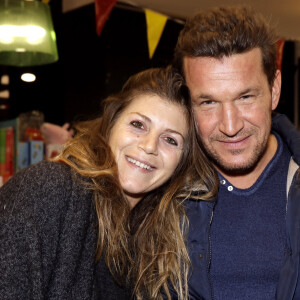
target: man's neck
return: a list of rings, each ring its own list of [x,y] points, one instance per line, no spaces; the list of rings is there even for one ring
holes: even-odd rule
[[[229,173],[226,173],[221,170],[217,169],[228,181],[236,187],[240,189],[245,189],[249,188],[255,183],[275,154],[277,150],[278,145],[276,137],[272,134],[271,134],[268,142],[266,151],[253,170],[252,170],[248,173],[241,175],[233,175]]]

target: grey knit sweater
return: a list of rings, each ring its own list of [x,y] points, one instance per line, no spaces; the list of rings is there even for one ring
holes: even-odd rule
[[[81,184],[75,178],[70,168],[66,164],[50,162],[41,162],[18,173],[0,189],[0,300],[14,299],[30,300],[53,299],[113,299],[117,300],[130,299],[129,291],[119,286],[112,278],[103,260],[95,264],[95,254],[97,235],[95,227],[96,221],[96,215],[92,198],[92,192],[82,188]]]

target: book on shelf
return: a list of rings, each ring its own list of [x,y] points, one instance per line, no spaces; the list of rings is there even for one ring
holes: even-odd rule
[[[0,128],[0,173],[1,179],[0,186],[6,182],[13,176],[14,172],[14,131],[13,127],[8,127],[4,128]]]
[[[10,179],[15,173],[31,164],[36,163],[44,159],[44,143],[41,136],[38,133],[39,129],[31,128],[29,122],[18,117],[14,119],[0,122],[0,187]]]
[[[13,127],[9,127],[7,128],[6,129],[6,144],[5,159],[6,157],[5,166],[5,171],[6,181],[11,177],[13,176],[15,170],[14,165],[14,159],[15,155],[14,144],[15,144],[14,139],[14,129]]]
[[[6,154],[6,135],[5,128],[0,128],[0,175],[3,176],[4,176],[5,172],[5,168]]]
[[[9,147],[10,149],[7,150],[9,153],[7,154],[8,156],[10,152],[11,150],[12,156],[12,161],[10,164],[12,163],[13,167],[13,174],[18,171],[18,154],[19,134],[19,120],[20,119],[17,118],[13,119],[0,122],[0,130],[5,130],[5,142],[1,142],[1,144],[6,144],[6,139],[8,139]],[[6,136],[7,131],[8,133],[8,137]],[[6,152],[6,150],[5,149],[5,154]],[[6,148],[6,146],[3,147]],[[5,160],[6,162],[6,157]]]

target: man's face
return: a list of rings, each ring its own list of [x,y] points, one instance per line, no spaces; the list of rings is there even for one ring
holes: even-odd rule
[[[223,173],[231,174],[238,173],[246,173],[258,164],[264,164],[268,156],[271,122],[271,111],[276,108],[280,96],[281,76],[278,70],[272,87],[269,86],[267,78],[263,71],[261,53],[259,49],[254,49],[242,54],[237,54],[219,59],[210,57],[184,58],[184,69],[187,84],[191,92],[195,113],[201,138],[208,154],[212,159],[217,169]]]

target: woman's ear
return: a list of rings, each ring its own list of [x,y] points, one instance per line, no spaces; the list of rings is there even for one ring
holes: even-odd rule
[[[281,88],[281,74],[280,70],[277,70],[275,76],[274,81],[272,87],[272,110],[275,110],[278,104],[280,98]]]

